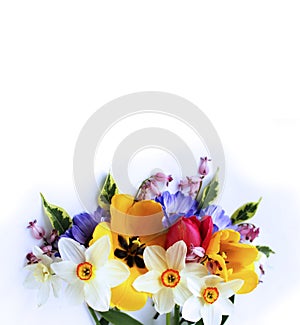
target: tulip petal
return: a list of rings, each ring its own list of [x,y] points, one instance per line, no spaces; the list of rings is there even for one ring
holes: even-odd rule
[[[167,249],[166,254],[166,259],[168,267],[173,269],[176,270],[181,271],[185,266],[185,259],[187,251],[187,249],[186,245],[183,241],[179,241],[177,242]]]
[[[255,271],[247,269],[245,269],[241,271],[240,272],[234,273],[229,276],[229,280],[237,279],[241,279],[244,280],[244,283],[242,287],[236,292],[239,294],[249,293],[250,292],[256,288],[259,282],[259,279],[257,274]]]

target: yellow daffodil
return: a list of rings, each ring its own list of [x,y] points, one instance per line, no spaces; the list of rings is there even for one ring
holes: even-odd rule
[[[254,263],[258,255],[258,251],[256,247],[251,245],[240,243],[240,234],[234,230],[226,229],[217,232],[213,234],[206,252],[208,259],[205,264],[212,273],[221,276],[226,281],[236,279],[240,279],[244,280],[244,284],[237,293],[241,294],[250,292],[255,289],[258,283],[258,276],[254,268]]]
[[[136,291],[132,286],[133,281],[139,276],[147,272],[143,259],[143,252],[147,245],[155,245],[164,246],[165,242],[165,234],[162,230],[161,221],[163,217],[162,209],[160,204],[151,200],[147,200],[135,202],[132,196],[121,194],[117,194],[112,198],[111,213],[111,224],[103,222],[96,227],[90,245],[95,241],[104,235],[108,235],[111,238],[112,248],[110,252],[110,257],[121,261],[129,266],[130,271],[130,275],[127,280],[117,287],[112,288],[111,306],[128,311],[138,310],[144,307],[148,298],[148,294]],[[151,216],[155,218],[151,225]],[[160,225],[157,221],[160,220]]]

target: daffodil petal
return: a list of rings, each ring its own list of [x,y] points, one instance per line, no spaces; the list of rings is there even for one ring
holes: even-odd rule
[[[111,247],[110,241],[108,236],[106,235],[95,241],[89,248],[88,247],[85,253],[86,261],[90,262],[91,264],[97,268],[103,266],[108,260],[109,255]]]
[[[202,279],[205,281],[206,286],[210,287],[214,287],[218,285],[219,283],[223,281],[224,280],[220,277],[216,275],[208,275]]]
[[[138,291],[145,292],[153,294],[157,293],[162,287],[161,283],[160,282],[160,273],[154,270],[152,270],[138,277],[132,284],[134,288]]]
[[[33,249],[33,253],[44,265],[48,266],[53,262],[51,258],[49,256],[45,255],[45,254],[40,247],[36,246],[34,246]]]
[[[57,297],[59,296],[59,291],[60,293],[62,283],[61,279],[57,276],[52,276],[51,284],[52,286],[54,296]]]
[[[187,251],[187,249],[186,244],[182,241],[178,241],[167,249],[166,254],[166,260],[169,268],[180,271],[185,267],[185,259]]]
[[[62,262],[53,263],[51,266],[51,268],[58,276],[64,280],[69,283],[73,283],[78,280],[76,273],[76,266],[73,262],[69,261],[60,261]]]
[[[219,297],[216,303],[218,305],[218,309],[219,309],[222,315],[226,315],[230,316],[232,314],[234,307],[233,303],[228,299],[227,298]]]
[[[37,300],[38,306],[40,306],[44,304],[47,300],[49,296],[50,290],[50,284],[49,282],[45,282],[41,284],[37,294]]]
[[[24,286],[29,289],[36,289],[39,285],[33,273],[34,269],[35,268],[31,268],[31,272],[27,274],[25,279],[23,283]],[[35,264],[31,265],[27,265],[30,266],[35,266]],[[26,268],[28,268],[27,266]]]
[[[199,263],[187,263],[185,267],[182,271],[181,273],[183,277],[184,276],[190,278],[194,278],[197,280],[203,278],[203,277],[208,275],[208,273],[207,268],[203,265]]]
[[[152,246],[148,246],[145,248],[144,255],[144,262],[146,266],[146,267],[149,271],[154,270],[158,270],[156,271],[162,272],[167,269],[166,257],[166,253],[164,249],[160,246],[154,245]]]
[[[115,287],[119,285],[123,282],[129,277],[130,273],[130,272],[127,266],[123,263],[119,261],[115,260],[109,260],[105,265],[105,266],[100,269],[97,273],[97,277],[100,278],[105,279],[105,280],[108,284],[111,287]]]
[[[109,309],[110,300],[111,296],[111,292],[109,286],[105,283],[95,279],[91,281],[88,281],[84,286],[84,291],[85,299],[88,305],[94,309],[100,311],[108,311]]]
[[[65,294],[67,301],[71,304],[80,304],[84,302],[84,284],[81,282],[84,282],[79,280],[72,284],[70,284],[66,287]]]
[[[173,289],[169,288],[162,288],[162,289],[152,296],[153,302],[154,300],[155,308],[158,313],[162,314],[171,312],[175,304],[174,300]]]
[[[220,325],[222,320],[222,315],[221,311],[215,303],[211,304],[204,304],[202,307],[201,314],[202,312],[203,321],[205,325]]]
[[[72,239],[68,238],[61,238],[58,243],[58,246],[60,254],[63,260],[66,260],[74,262],[75,264],[79,264],[85,261],[85,247],[81,245],[77,242]]]
[[[244,282],[244,281],[239,279],[235,279],[227,282],[217,284],[217,288],[220,288],[220,292],[221,292],[223,297],[225,298],[229,298],[230,297],[234,294],[243,286]]]
[[[188,277],[186,281],[187,281],[187,286],[190,291],[191,291],[194,296],[198,297],[200,295],[201,289],[204,284],[204,282],[203,278],[192,277]]]
[[[200,299],[194,296],[191,296],[191,297],[187,299],[183,306],[182,311],[182,317],[187,320],[191,322],[197,322],[201,319],[202,315],[201,314],[201,304]]]
[[[180,281],[177,286],[173,289],[174,299],[175,303],[179,305],[179,306],[183,306],[184,302],[192,295],[191,291],[187,288],[187,286]]]

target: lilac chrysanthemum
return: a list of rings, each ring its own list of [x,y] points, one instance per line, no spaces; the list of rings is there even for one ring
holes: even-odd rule
[[[73,216],[73,225],[65,233],[60,236],[63,237],[71,238],[80,243],[87,246],[91,238],[95,228],[100,222],[110,222],[110,216],[109,212],[105,210],[100,207],[98,207],[96,211],[92,214],[87,213],[83,213]]]
[[[163,220],[164,227],[168,227],[177,221],[180,216],[184,216],[188,217],[194,215],[197,209],[198,202],[189,196],[185,196],[182,192],[179,191],[174,194],[170,194],[167,190],[158,197],[157,196],[155,200],[161,204],[164,211],[165,217]]]
[[[201,218],[208,215],[212,217],[213,222],[214,226],[213,228],[213,232],[215,232],[219,230],[226,229],[226,228],[235,229],[235,226],[233,226],[230,217],[226,215],[224,210],[223,210],[221,206],[215,205],[210,205],[204,209],[201,209],[199,213],[199,217]]]

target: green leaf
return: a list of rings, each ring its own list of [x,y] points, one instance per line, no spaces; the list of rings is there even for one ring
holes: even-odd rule
[[[202,209],[207,207],[210,203],[212,203],[215,198],[217,197],[219,190],[219,185],[218,174],[219,168],[218,168],[214,176],[207,186],[204,188],[200,199],[199,202],[198,209]]]
[[[42,193],[40,193],[42,200],[43,207],[46,215],[47,215],[50,221],[53,228],[57,230],[59,235],[63,234],[71,225],[72,224],[72,220],[66,211],[62,208],[54,205],[47,202]]]
[[[111,174],[109,173],[106,178],[103,186],[98,197],[98,205],[104,209],[109,210],[110,204],[111,204],[111,200],[114,195],[119,193],[117,186]]]
[[[258,246],[260,245],[256,246],[257,249],[268,257],[271,255],[269,254],[275,254],[275,253],[270,247],[266,246]]]
[[[232,224],[237,224],[241,222],[245,222],[246,221],[254,216],[257,210],[259,204],[261,200],[261,198],[256,202],[250,202],[245,204],[239,208],[232,214],[231,218]]]
[[[121,324],[132,325],[142,325],[142,323],[141,323],[127,314],[124,313],[120,311],[113,309],[108,310],[110,311],[104,312],[99,312],[100,315],[105,319],[113,324],[117,325]]]

